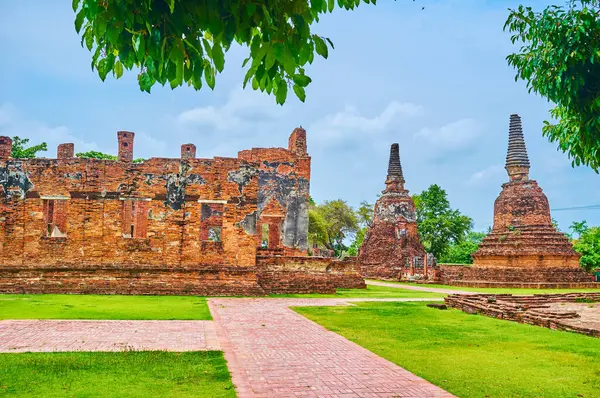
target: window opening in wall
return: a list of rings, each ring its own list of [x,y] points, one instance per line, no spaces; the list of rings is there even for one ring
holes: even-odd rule
[[[269,247],[269,232],[270,228],[269,224],[264,223],[262,224],[261,233],[261,247],[265,249]]]
[[[45,231],[45,236],[48,237],[55,238],[66,237],[66,226],[67,222],[66,205],[67,201],[63,199],[58,200],[56,199],[43,200],[44,221],[46,226]]]
[[[122,207],[122,234],[123,238],[147,238],[147,233],[148,203],[147,201],[133,200],[123,200]]]
[[[223,222],[224,204],[220,203],[202,203],[201,210],[200,241],[221,242],[222,240],[222,232]]]

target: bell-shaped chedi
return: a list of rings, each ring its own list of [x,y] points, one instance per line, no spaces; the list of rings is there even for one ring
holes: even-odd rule
[[[426,273],[426,254],[423,246],[420,242],[417,230],[415,205],[404,186],[405,182],[399,156],[399,147],[397,143],[391,145],[387,177],[385,182],[386,188],[375,204],[372,224],[369,228],[359,252],[359,262],[361,266],[361,272],[364,277],[387,279],[401,279],[403,275],[419,273]]]
[[[517,114],[510,115],[509,142],[505,166],[510,181],[502,185],[502,191],[496,200],[494,206],[494,222],[492,232],[485,237],[478,250],[473,255],[474,267],[493,267],[546,268],[579,268],[580,254],[576,253],[567,237],[553,226],[548,199],[536,181],[528,179],[530,165],[523,136],[521,120]]]

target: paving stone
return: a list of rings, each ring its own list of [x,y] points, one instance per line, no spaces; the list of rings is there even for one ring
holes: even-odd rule
[[[239,397],[289,397],[300,396],[359,397],[363,396],[382,397],[451,397],[452,395],[339,335],[331,332],[291,310],[289,306],[322,306],[349,305],[344,299],[210,299],[209,303],[216,325],[217,333]]]
[[[108,351],[141,350],[192,351],[205,350],[220,350],[213,321],[100,321],[78,320],[5,320],[0,322],[0,352],[43,352],[66,351]]]

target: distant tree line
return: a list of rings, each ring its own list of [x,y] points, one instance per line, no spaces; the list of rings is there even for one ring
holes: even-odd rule
[[[28,146],[29,142],[29,138],[21,138],[15,135],[12,139],[12,152],[11,157],[17,159],[22,159],[35,158],[39,152],[43,152],[47,151],[47,143],[43,142],[40,144]],[[118,160],[117,156],[97,151],[89,151],[87,152],[81,152],[74,154],[80,158],[88,158],[110,160]],[[142,163],[145,159],[141,158],[133,159],[133,163]]]

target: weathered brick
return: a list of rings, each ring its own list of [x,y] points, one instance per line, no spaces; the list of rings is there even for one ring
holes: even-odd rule
[[[390,157],[386,182],[386,188],[375,204],[373,220],[372,224],[369,228],[359,252],[359,261],[362,275],[368,278],[391,279],[405,279],[413,277],[427,277],[427,255],[420,241],[417,229],[415,204],[404,187],[404,179],[400,162],[398,144],[393,144],[390,151]]]
[[[256,255],[306,256],[307,248],[310,159],[306,151],[306,133],[296,129],[290,138],[290,148],[258,148],[240,152],[237,158],[197,159],[193,144],[184,144],[181,159],[152,158],[138,164],[133,164],[134,132],[118,132],[118,160],[79,159],[72,156],[72,145],[60,146],[59,159],[9,159],[1,151],[9,147],[10,139],[0,138],[0,194],[0,292],[167,294],[263,294],[269,292],[269,283],[259,283],[259,274],[267,272],[270,278],[286,277],[292,272],[300,291],[321,291],[332,288],[326,268],[303,273],[295,268],[295,258],[278,257],[275,268],[257,267]],[[263,223],[270,226],[266,251],[260,249],[259,228]]]

